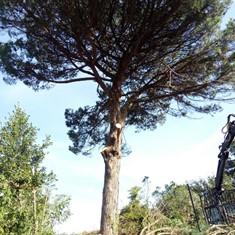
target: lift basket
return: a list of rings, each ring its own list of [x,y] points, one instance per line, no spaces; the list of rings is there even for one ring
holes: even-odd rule
[[[201,201],[204,214],[206,221],[210,224],[227,224],[234,223],[235,221],[235,189],[231,190],[225,190],[221,192],[212,191],[204,193],[201,197]]]

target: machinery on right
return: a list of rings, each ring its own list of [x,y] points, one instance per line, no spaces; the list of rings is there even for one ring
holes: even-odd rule
[[[235,136],[235,120],[231,121],[231,118],[235,118],[235,114],[230,114],[227,119],[227,123],[225,127],[226,129],[224,141],[220,146],[220,151],[218,156],[219,160],[215,180],[215,187],[203,193],[201,197],[202,209],[207,222],[210,224],[222,224],[227,223],[227,224],[235,222],[235,189],[230,190],[226,190],[222,189],[223,178],[224,174],[225,166],[227,160],[229,156],[229,149],[232,142]]]

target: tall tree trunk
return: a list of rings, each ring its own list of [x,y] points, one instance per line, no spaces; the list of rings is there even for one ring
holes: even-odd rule
[[[103,191],[102,213],[101,216],[101,226],[100,230],[102,235],[118,235],[118,221],[119,213],[118,209],[119,191],[119,180],[121,160],[122,135],[122,129],[124,125],[123,117],[121,117],[120,107],[120,103],[116,102],[111,112],[110,134],[106,144],[108,145],[101,152],[104,160],[105,166],[104,184]]]
[[[104,235],[117,235],[118,233],[118,210],[119,188],[119,177],[121,160],[120,156],[104,156],[106,154],[103,154],[104,161],[105,163],[105,174],[104,179],[103,198],[102,208],[101,223],[101,234]]]

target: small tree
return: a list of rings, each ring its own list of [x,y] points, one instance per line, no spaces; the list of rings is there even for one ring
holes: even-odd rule
[[[5,125],[1,125],[0,130],[0,191],[1,195],[0,200],[0,209],[1,213],[0,220],[0,234],[33,235],[54,234],[53,229],[54,222],[60,222],[65,220],[69,216],[68,209],[69,201],[68,197],[61,196],[55,201],[49,202],[51,197],[49,192],[51,184],[56,180],[53,172],[47,173],[45,167],[41,166],[46,154],[46,149],[52,144],[48,136],[41,144],[37,144],[37,129],[30,123],[27,115],[17,106],[13,113],[6,121]],[[51,210],[52,204],[54,209]],[[56,217],[51,214],[55,213]]]
[[[10,37],[9,41],[1,43],[0,49],[1,69],[7,75],[4,79],[7,83],[12,84],[19,80],[36,90],[43,88],[49,88],[51,83],[59,84],[90,81],[97,83],[97,90],[98,100],[94,106],[86,106],[75,111],[70,109],[65,111],[66,123],[69,128],[69,136],[73,143],[69,150],[76,154],[90,154],[93,148],[100,145],[104,147],[101,152],[105,165],[105,169],[101,223],[101,235],[117,234],[118,213],[119,177],[123,145],[122,138],[124,127],[135,126],[138,130],[155,130],[158,125],[164,123],[166,115],[181,116],[186,116],[188,112],[212,113],[220,110],[220,106],[209,102],[213,100],[225,100],[234,88],[234,33],[235,24],[232,20],[223,31],[218,30],[221,20],[231,1],[227,0],[149,0],[145,1],[133,0],[120,1],[112,0],[52,0],[23,1],[9,0],[1,0],[0,5],[0,26],[3,32],[8,32]]]
[[[141,188],[137,187],[134,187],[129,190],[130,194],[129,198],[130,200],[129,204],[122,209],[120,213],[120,218],[119,231],[120,235],[137,235],[163,234],[200,234],[205,234],[205,222],[202,213],[200,198],[193,190],[191,193],[194,203],[197,215],[201,220],[197,223],[192,206],[187,186],[185,185],[178,185],[171,181],[162,191],[157,187],[153,193],[149,192],[149,189],[143,188],[144,193],[149,195],[147,202],[144,194],[140,195]],[[198,227],[198,223],[200,223],[200,228],[203,228],[202,233],[199,232]]]
[[[197,222],[196,220],[196,216],[197,216],[202,219],[202,222],[204,220],[201,207],[199,195],[195,194],[194,191],[191,192],[195,206],[196,211],[197,215],[194,214],[194,213],[189,193],[188,189],[186,185],[177,185],[176,183],[172,182],[169,184],[165,185],[165,189],[161,192],[160,193],[160,200],[158,201],[156,206],[158,207],[163,214],[171,220],[171,223],[180,226],[184,225],[185,226],[187,225],[192,227],[196,227]]]
[[[148,212],[148,208],[146,205],[142,204],[142,198],[140,194],[142,188],[138,187],[134,187],[129,190],[129,204],[123,208],[122,209],[120,213],[119,224],[119,234],[122,235],[135,235],[140,233],[143,227],[143,221],[146,216],[147,216]]]

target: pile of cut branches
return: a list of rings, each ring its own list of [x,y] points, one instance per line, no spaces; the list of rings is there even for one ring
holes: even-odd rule
[[[228,225],[214,225],[209,228],[206,232],[208,232],[205,234],[210,235],[235,235],[235,224],[230,224]]]

